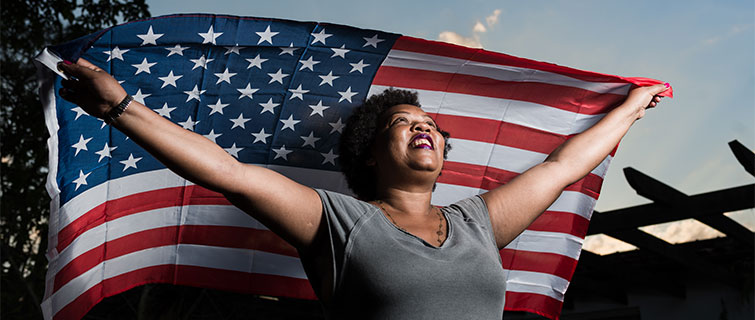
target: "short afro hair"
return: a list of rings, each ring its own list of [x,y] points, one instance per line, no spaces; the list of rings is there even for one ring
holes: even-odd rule
[[[370,151],[377,134],[378,122],[385,111],[395,105],[406,104],[421,107],[419,101],[417,93],[412,91],[390,88],[381,93],[371,96],[360,106],[356,108],[348,119],[340,140],[339,153],[341,169],[345,176],[349,187],[361,200],[368,201],[375,200],[377,179],[373,167],[366,164],[372,156]],[[448,141],[451,136],[448,132],[438,129],[444,138],[445,143],[444,154],[444,160],[451,148]]]

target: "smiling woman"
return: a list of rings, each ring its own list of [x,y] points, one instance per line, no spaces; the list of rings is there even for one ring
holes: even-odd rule
[[[367,99],[361,107],[354,110],[348,121],[340,142],[340,157],[342,171],[345,175],[350,188],[355,192],[360,199],[368,201],[375,199],[375,189],[376,173],[371,169],[374,165],[373,150],[370,149],[378,135],[377,127],[379,123],[387,126],[390,119],[380,119],[388,108],[399,105],[408,105],[421,107],[416,93],[411,91],[395,89],[388,89],[378,95],[374,95]],[[450,136],[448,132],[438,129],[443,138],[443,158],[446,159],[451,146],[448,142]],[[373,163],[369,164],[371,158]]]
[[[499,252],[552,204],[566,187],[585,176],[605,158],[632,124],[660,101],[658,94],[668,89],[668,84],[634,88],[623,103],[608,113],[595,125],[570,139],[552,152],[544,162],[529,169],[507,183],[481,195],[476,195],[442,208],[431,206],[432,191],[449,149],[447,141],[449,135],[438,128],[434,120],[420,108],[415,93],[390,89],[371,98],[355,112],[344,131],[341,151],[346,163],[344,168],[348,181],[361,200],[342,194],[307,187],[266,168],[241,163],[209,139],[176,125],[130,97],[112,76],[82,58],[76,64],[69,62],[59,64],[59,68],[73,78],[62,81],[61,97],[79,105],[89,114],[102,118],[128,136],[172,170],[199,185],[222,194],[233,204],[255,218],[296,248],[315,292],[331,318],[368,318],[500,319],[505,305],[505,277]]]

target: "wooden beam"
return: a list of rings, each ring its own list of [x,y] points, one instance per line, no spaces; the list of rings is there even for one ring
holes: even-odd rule
[[[708,215],[719,215],[723,212],[737,211],[755,207],[755,184],[747,185],[689,196],[686,207],[672,207],[658,203],[647,204],[604,212],[594,211],[587,234],[593,234],[606,233],[617,230],[631,229],[643,226],[691,218],[697,219]]]
[[[742,144],[737,140],[733,140],[728,143],[731,150],[734,154],[736,158],[748,173],[755,176],[755,154],[749,149]]]
[[[616,230],[606,234],[610,236],[638,247],[641,250],[647,250],[653,252],[678,263],[693,270],[698,275],[718,280],[735,288],[741,288],[743,281],[740,277],[725,269],[709,262],[693,253],[671,244],[642,231],[637,229]]]
[[[640,195],[663,205],[684,210],[693,210],[697,208],[690,206],[690,197],[682,192],[675,189],[631,167],[628,167],[623,170],[626,178],[630,185]],[[717,214],[695,216],[695,219],[743,243],[752,248],[755,248],[755,234],[745,227],[722,214],[725,212],[720,210]]]

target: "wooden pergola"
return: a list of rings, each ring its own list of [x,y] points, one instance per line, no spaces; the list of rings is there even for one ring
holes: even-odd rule
[[[743,293],[751,293],[753,289],[753,257],[755,253],[755,234],[723,213],[755,208],[755,184],[736,187],[693,195],[688,195],[635,169],[629,167],[624,169],[625,176],[631,187],[640,195],[654,202],[606,212],[594,212],[587,235],[604,234],[635,246],[638,250],[611,254],[602,256],[583,250],[565,298],[562,319],[639,319],[639,308],[628,305],[627,289],[640,287],[664,295],[685,299],[687,290],[685,283],[690,275],[703,279],[712,279]],[[726,235],[726,237],[676,244],[671,244],[637,228],[645,226],[676,221],[692,218]],[[755,154],[736,140],[729,143],[730,148],[746,172],[755,177]],[[597,298],[606,300],[620,307],[609,310],[584,312],[575,308],[575,300]],[[542,319],[536,315],[519,313],[507,314],[506,319]]]

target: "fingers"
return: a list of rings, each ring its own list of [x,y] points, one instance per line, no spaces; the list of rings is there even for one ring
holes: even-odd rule
[[[74,64],[68,61],[65,61],[58,63],[58,69],[62,71],[66,74],[73,77],[81,79],[82,78],[93,78],[96,72],[98,72],[99,68],[97,68],[98,70],[93,69],[86,65],[87,62],[91,67],[93,65],[87,61],[84,65],[78,64]],[[84,59],[79,59],[80,61]]]
[[[650,94],[652,94],[654,96],[658,95],[658,94],[667,90],[671,87],[670,86],[668,83],[663,83],[665,84],[659,84],[652,86],[648,87],[650,90]]]
[[[80,66],[82,66],[97,72],[102,71],[102,69],[101,69],[87,60],[80,57],[76,64]]]

